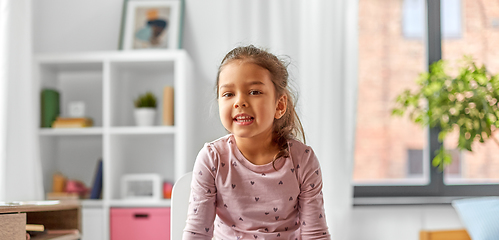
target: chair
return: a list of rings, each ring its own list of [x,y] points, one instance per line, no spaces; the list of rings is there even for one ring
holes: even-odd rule
[[[184,175],[177,180],[173,187],[172,192],[171,202],[170,233],[170,239],[174,240],[178,240],[182,239],[183,231],[187,218],[187,214],[188,210],[191,187],[192,171]]]
[[[431,231],[426,231],[424,230],[420,231],[420,240],[472,240],[465,229],[457,229],[455,230],[451,230]]]

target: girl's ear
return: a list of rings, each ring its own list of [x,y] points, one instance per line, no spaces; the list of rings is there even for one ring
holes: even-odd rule
[[[278,100],[276,107],[275,118],[275,119],[279,119],[286,113],[287,107],[287,95],[282,95]]]

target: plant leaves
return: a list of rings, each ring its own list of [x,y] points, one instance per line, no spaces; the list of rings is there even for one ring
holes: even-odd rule
[[[460,62],[457,76],[451,76],[447,74],[447,63],[442,60],[435,62],[429,67],[430,71],[421,73],[415,81],[418,87],[415,91],[405,90],[395,98],[396,106],[392,111],[393,116],[403,116],[406,112],[413,122],[422,126],[440,126],[439,141],[443,142],[448,133],[452,132],[455,128],[459,128],[458,149],[472,151],[472,142],[484,142],[488,140],[493,131],[492,127],[499,128],[499,75],[493,75],[487,71],[485,65],[478,66],[471,56],[465,55]],[[442,149],[436,155],[431,164],[437,166],[444,166],[452,161],[451,155]]]

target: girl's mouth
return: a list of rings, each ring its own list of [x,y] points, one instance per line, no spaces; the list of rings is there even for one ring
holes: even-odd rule
[[[254,117],[252,117],[248,115],[238,115],[232,120],[238,124],[243,125],[247,125],[251,124],[254,120]]]

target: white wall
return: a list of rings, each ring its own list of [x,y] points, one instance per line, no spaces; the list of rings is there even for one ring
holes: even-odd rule
[[[352,224],[350,224],[351,240],[419,240],[419,231],[423,229],[428,230],[438,230],[461,229],[463,226],[455,210],[449,205],[415,205],[413,206],[361,206],[353,208]]]
[[[119,33],[123,0],[88,0],[84,1],[52,0],[35,0],[33,4],[33,21],[34,53],[114,50],[118,49]],[[197,97],[195,109],[199,118],[195,128],[198,133],[199,138],[192,141],[195,149],[201,148],[203,142],[209,141],[225,133],[224,129],[219,122],[214,91],[215,78],[219,62],[232,43],[221,41],[219,36],[227,30],[221,29],[215,24],[224,16],[211,15],[209,9],[224,6],[213,6],[213,2],[202,0],[187,0],[185,17],[183,45],[193,59],[196,71],[195,76],[198,85],[193,87],[193,96]],[[354,207],[351,228],[351,235],[353,240],[417,240],[420,229],[444,229],[463,228],[454,210],[448,205],[437,206],[410,206]]]
[[[33,4],[33,25],[34,49],[35,53],[46,52],[63,52],[86,51],[111,50],[116,50],[118,46],[122,6],[124,0],[87,0],[83,1],[73,0],[32,0]]]
[[[88,0],[82,1],[70,0],[34,0],[33,5],[33,25],[34,53],[74,52],[87,51],[110,51],[118,49],[119,43],[120,30],[123,0]],[[197,97],[197,105],[193,106],[199,117],[199,121],[194,128],[199,133],[198,138],[192,141],[193,149],[200,149],[204,143],[213,140],[226,133],[219,120],[214,87],[218,64],[228,49],[227,45],[217,39],[218,35],[214,18],[218,16],[211,16],[207,10],[214,6],[207,1],[188,1],[187,5],[190,5],[185,13],[184,34],[183,45],[193,59],[195,72],[194,77],[198,83],[193,88],[193,97]],[[206,44],[201,48],[194,43],[193,38],[206,39]]]

